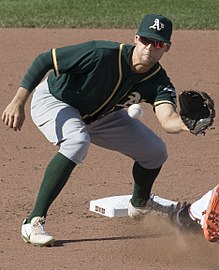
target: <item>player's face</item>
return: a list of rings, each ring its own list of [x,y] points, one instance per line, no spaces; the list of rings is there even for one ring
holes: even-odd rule
[[[139,62],[142,66],[151,66],[153,65],[160,60],[164,53],[168,51],[171,45],[160,41],[150,39],[136,35],[134,40],[136,45],[135,52],[136,50],[136,56]]]

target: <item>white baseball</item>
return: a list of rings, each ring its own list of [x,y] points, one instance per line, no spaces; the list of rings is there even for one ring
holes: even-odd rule
[[[138,119],[139,118],[143,115],[144,111],[140,104],[135,104],[131,105],[128,109],[128,115],[132,118]]]

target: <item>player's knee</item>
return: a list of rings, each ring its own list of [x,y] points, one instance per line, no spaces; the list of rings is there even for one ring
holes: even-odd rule
[[[158,168],[163,165],[166,160],[167,160],[168,156],[167,152],[166,145],[161,139],[154,141],[150,148],[150,151],[147,150],[149,149],[145,149],[145,156],[144,160],[140,161],[139,162],[140,165],[145,168],[149,168],[153,169],[154,168]]]
[[[160,154],[158,155],[160,155],[160,159],[162,163],[162,164],[167,160],[168,156],[166,145],[162,140],[160,143],[159,150],[158,150]]]
[[[165,161],[167,160],[168,156],[167,152],[166,145],[162,140],[160,140],[154,145],[153,150],[152,157],[151,159],[154,164],[153,168],[154,167],[158,167],[162,166]]]
[[[83,161],[87,155],[90,144],[90,138],[88,134],[82,134],[84,135],[77,138],[71,137],[73,138],[68,138],[61,143],[59,152],[61,153],[71,160],[77,164]]]

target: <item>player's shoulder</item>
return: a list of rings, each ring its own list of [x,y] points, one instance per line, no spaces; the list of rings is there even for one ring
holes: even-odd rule
[[[93,44],[97,49],[118,49],[121,43],[115,41],[105,40],[95,40],[94,39]]]
[[[124,44],[120,42],[113,41],[101,40],[96,40],[95,43],[96,44],[96,48],[108,49],[112,50],[110,49],[118,49],[122,48],[122,50],[124,53],[130,54],[132,51],[134,47],[134,45],[128,44]],[[122,47],[121,46],[122,44]]]
[[[84,47],[88,49],[86,50],[91,50],[101,52],[101,51],[105,52],[109,51],[109,52],[114,50],[118,50],[122,47],[120,46],[123,45],[121,50],[127,53],[130,53],[132,50],[134,46],[129,44],[123,44],[120,42],[113,41],[109,40],[90,40],[82,43],[80,43],[78,45],[78,47]]]
[[[105,58],[105,59],[110,57],[112,61],[117,59],[119,53],[121,46],[120,48],[121,43],[113,41],[103,40],[94,40],[93,43],[93,53],[94,53],[96,58]]]

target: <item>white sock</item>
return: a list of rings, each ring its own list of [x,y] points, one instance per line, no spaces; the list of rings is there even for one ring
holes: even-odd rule
[[[211,198],[212,192],[212,190],[210,190],[203,196],[199,199],[193,203],[191,205],[190,209],[190,213],[189,213],[191,218],[195,220],[196,219],[200,220],[201,225],[203,225],[203,221],[204,217],[203,212],[207,209]]]

